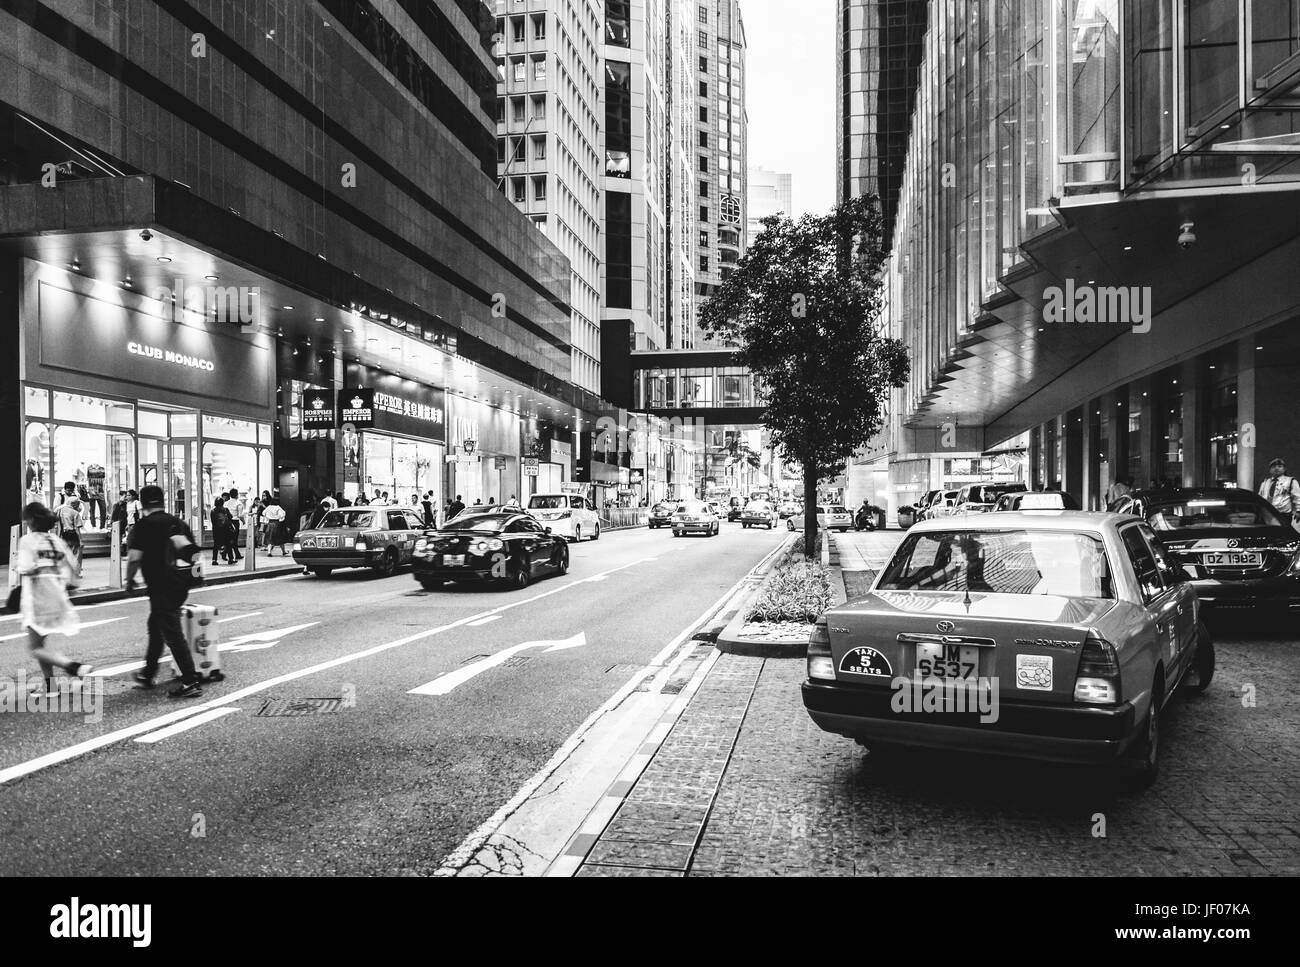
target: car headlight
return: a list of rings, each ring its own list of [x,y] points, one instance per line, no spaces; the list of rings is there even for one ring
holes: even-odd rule
[[[295,553],[301,552],[302,546],[300,542],[294,541],[292,548]]]

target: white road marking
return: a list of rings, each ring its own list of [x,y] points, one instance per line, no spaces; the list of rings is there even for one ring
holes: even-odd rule
[[[143,736],[138,737],[134,740],[139,743],[156,743],[199,726],[207,722],[231,713],[238,712],[239,708],[227,707],[214,708]]]
[[[484,618],[469,622],[469,626],[474,627],[479,627],[499,619],[502,615],[496,614]]]
[[[229,617],[218,619],[218,623],[225,623],[250,617],[262,615],[264,612],[258,611],[251,612],[233,615]]]
[[[238,637],[227,643],[219,644],[219,650],[229,650],[235,652],[268,648],[278,644],[280,638],[291,633],[311,627],[320,622],[313,622],[287,628],[264,632],[257,632]],[[145,664],[144,659],[97,669],[92,672],[90,677],[109,677],[142,669]],[[245,645],[246,642],[260,642],[257,644]]]
[[[445,674],[429,683],[410,690],[407,694],[422,695],[446,695],[460,685],[489,670],[500,665],[516,654],[532,648],[544,648],[543,653],[547,653],[579,647],[588,644],[584,632],[567,639],[553,641],[549,640],[528,641],[505,649],[478,661]]]
[[[583,581],[575,581],[516,602],[510,602],[441,626],[271,678],[210,701],[189,707],[102,735],[0,770],[0,785],[70,760],[112,744],[152,731],[159,727],[207,710],[225,706],[249,696],[301,678],[398,648],[503,612],[564,592],[580,585]],[[611,573],[645,562],[639,558],[604,572]]]
[[[90,628],[124,620],[125,616],[82,623],[79,627],[79,630]],[[27,632],[25,631],[16,634],[12,634],[0,637],[1,642],[27,637]]]

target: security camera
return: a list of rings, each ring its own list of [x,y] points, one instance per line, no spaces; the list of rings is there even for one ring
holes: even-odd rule
[[[1197,244],[1197,237],[1193,230],[1194,226],[1194,222],[1185,222],[1180,227],[1180,232],[1177,240],[1180,247],[1185,250],[1191,248]]]
[[[145,242],[149,242],[153,237],[151,232],[146,228],[140,232],[140,238]]]

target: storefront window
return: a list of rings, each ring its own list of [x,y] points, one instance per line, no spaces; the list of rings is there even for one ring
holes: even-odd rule
[[[155,437],[164,438],[168,436],[168,429],[167,414],[162,412],[154,411],[141,408],[138,413],[138,430],[140,434]]]
[[[25,502],[39,501],[48,505],[52,504],[53,483],[53,475],[50,463],[50,436],[49,427],[42,423],[32,423],[27,426],[25,433]]]
[[[367,432],[362,434],[364,459],[362,491],[372,500],[386,491],[390,499],[403,506],[418,506],[420,498],[427,492],[433,491],[435,507],[443,504],[441,482],[445,450],[440,444],[395,438],[379,433]]]
[[[1208,404],[1209,460],[1213,482],[1223,485],[1237,486],[1237,417],[1238,413],[1236,380],[1211,387]]]
[[[50,437],[50,461],[53,467],[53,480],[48,480],[49,490],[55,493],[71,482],[82,501],[88,527],[92,529],[107,529],[107,510],[122,492],[134,486],[134,441],[129,433],[97,428],[65,425],[55,427]]]
[[[48,419],[50,412],[49,391],[31,387],[25,387],[25,413],[28,418],[35,418]]]
[[[205,443],[203,449],[203,485],[205,518],[212,508],[216,498],[236,488],[241,495],[256,494],[260,492],[258,474],[258,451],[250,446],[242,446],[223,443]]]
[[[132,429],[134,428],[134,406],[130,404],[77,394],[53,392],[53,415],[55,420]]]
[[[170,419],[171,437],[195,437],[197,433],[198,421],[196,413],[190,412],[186,413],[173,413]]]
[[[203,435],[205,439],[218,439],[250,444],[257,443],[256,424],[251,421],[205,415],[203,419]]]

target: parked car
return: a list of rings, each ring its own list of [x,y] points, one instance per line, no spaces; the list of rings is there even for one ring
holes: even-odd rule
[[[648,516],[648,527],[652,529],[670,525],[672,515],[676,508],[676,503],[661,501],[651,506]]]
[[[715,536],[720,533],[721,519],[708,502],[696,499],[681,501],[673,514],[671,522],[674,537],[679,537],[691,533],[702,533],[706,536]]]
[[[956,515],[991,512],[1002,494],[1027,491],[1024,483],[977,483],[966,485],[960,489],[952,513]]]
[[[925,507],[918,520],[931,520],[948,517],[952,514],[959,492],[958,490],[948,490],[942,492],[937,496]]]
[[[766,499],[750,500],[745,507],[741,519],[744,528],[763,526],[770,530],[779,523],[779,515],[774,505]]]
[[[854,523],[853,514],[841,505],[819,505],[817,510],[819,527],[829,530],[838,530],[843,533],[852,528]]]
[[[931,501],[935,499],[941,492],[937,490],[929,490],[914,503],[900,507],[897,513],[897,520],[901,529],[907,529],[914,525],[920,518],[921,514]]]
[[[600,535],[600,519],[593,504],[581,495],[566,493],[539,493],[530,497],[526,509],[536,519],[555,534],[579,543],[585,537],[598,541]]]
[[[420,516],[414,512],[403,508],[362,506],[330,510],[314,528],[298,531],[293,544],[293,560],[319,577],[326,577],[339,568],[368,567],[388,576],[412,560],[412,551],[425,526]]]
[[[808,677],[801,689],[806,710],[821,729],[851,737],[871,748],[925,747],[1070,763],[1119,764],[1144,781],[1155,775],[1161,750],[1163,710],[1181,685],[1203,691],[1214,674],[1214,649],[1192,585],[1144,522],[1115,514],[1062,512],[1052,515],[1021,513],[971,516],[921,523],[908,532],[866,596],[829,610],[815,625],[808,648]],[[917,691],[946,685],[951,695],[964,688],[973,708],[980,694],[979,714],[952,707],[936,715]],[[894,706],[904,688],[908,702]]]
[[[569,552],[566,537],[553,533],[527,512],[464,513],[439,528],[426,530],[416,541],[413,549],[415,578],[426,591],[441,588],[446,582],[497,581],[524,588],[535,578],[549,574],[566,574],[569,567]]]
[[[1252,609],[1291,612],[1300,610],[1300,535],[1279,517],[1268,502],[1246,489],[1203,487],[1135,491],[1117,501],[1116,512],[1139,516],[1149,523],[1163,547],[1176,554],[1189,575],[1202,603],[1212,609]]]
[[[1015,512],[1079,510],[1080,506],[1073,496],[1065,491],[1029,491],[1005,493],[1000,496],[993,508],[993,512]]]

